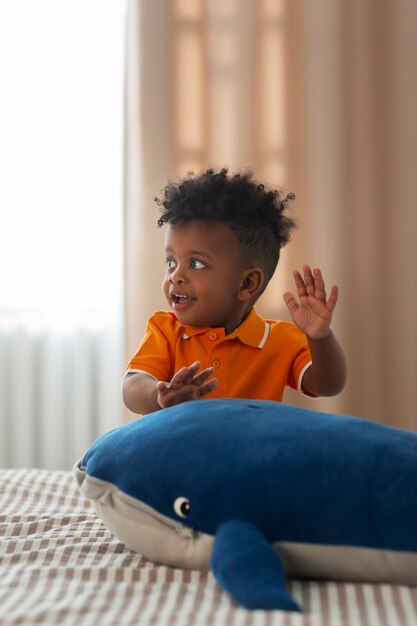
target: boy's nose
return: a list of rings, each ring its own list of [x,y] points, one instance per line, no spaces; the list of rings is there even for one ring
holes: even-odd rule
[[[172,284],[181,285],[185,283],[186,282],[186,278],[183,272],[182,272],[178,267],[175,272],[170,276],[170,282],[172,282]]]

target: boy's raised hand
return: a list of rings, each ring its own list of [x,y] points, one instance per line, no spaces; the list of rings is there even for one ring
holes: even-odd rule
[[[214,373],[214,367],[209,367],[197,374],[201,364],[197,361],[191,365],[183,368],[176,372],[170,382],[158,381],[157,386],[157,402],[161,408],[166,408],[180,403],[185,401],[198,399],[214,390],[218,386],[219,382],[215,377],[208,381],[207,378]]]
[[[324,283],[320,269],[311,269],[307,264],[303,268],[304,278],[296,269],[293,273],[299,301],[298,303],[291,292],[286,292],[283,297],[294,322],[306,335],[313,339],[320,339],[325,337],[329,334],[333,311],[335,309],[338,297],[338,288],[333,285],[329,298],[326,300],[326,292]]]

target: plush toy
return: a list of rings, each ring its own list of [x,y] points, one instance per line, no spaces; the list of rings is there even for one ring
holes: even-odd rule
[[[97,512],[109,529],[124,543],[150,560],[180,568],[211,568],[218,582],[237,602],[250,609],[276,609],[295,611],[300,609],[287,591],[286,577],[417,585],[417,435],[361,419],[312,411],[273,402],[225,399],[190,401],[155,413],[110,431],[95,442],[74,469],[83,494],[94,501]]]

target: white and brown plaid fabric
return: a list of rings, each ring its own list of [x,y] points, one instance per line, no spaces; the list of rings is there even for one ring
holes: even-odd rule
[[[277,612],[247,611],[237,606],[217,585],[210,573],[177,570],[154,564],[127,549],[106,530],[89,503],[80,494],[71,473],[41,470],[0,470],[0,626],[60,625],[64,626],[340,626],[417,626],[417,589],[385,585],[363,585],[291,581],[290,590],[306,611],[303,616]]]

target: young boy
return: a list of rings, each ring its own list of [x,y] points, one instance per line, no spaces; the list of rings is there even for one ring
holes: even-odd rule
[[[253,306],[265,289],[277,266],[281,247],[285,245],[295,224],[284,212],[292,193],[284,199],[278,191],[266,190],[264,186],[255,182],[251,173],[228,175],[226,168],[216,172],[210,169],[197,177],[190,176],[177,184],[171,183],[165,187],[163,199],[156,199],[163,213],[157,224],[168,224],[166,236],[166,272],[163,284],[164,295],[173,312],[157,312],[149,319],[145,335],[136,354],[129,363],[123,383],[123,396],[126,406],[135,413],[144,414],[203,396],[248,398],[281,401],[284,389],[288,385],[312,396],[331,396],[341,391],[345,383],[346,371],[344,353],[329,327],[338,297],[338,289],[334,285],[328,298],[320,270],[304,266],[303,275],[295,270],[294,275],[299,301],[289,292],[283,295],[294,323],[261,319]]]

